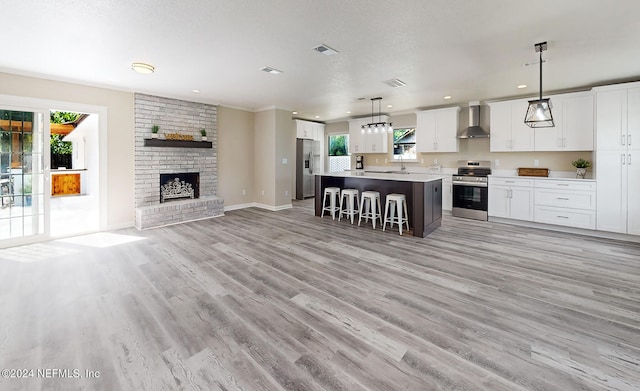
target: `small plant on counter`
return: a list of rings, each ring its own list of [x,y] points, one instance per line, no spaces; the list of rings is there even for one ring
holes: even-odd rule
[[[591,165],[590,161],[586,160],[582,158],[580,158],[572,162],[572,165],[576,168],[589,168]]]
[[[207,134],[205,129],[204,128],[200,130],[201,135],[202,137],[202,141],[207,141],[207,137],[206,136]]]

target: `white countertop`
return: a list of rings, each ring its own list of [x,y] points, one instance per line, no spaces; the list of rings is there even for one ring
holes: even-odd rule
[[[439,174],[416,173],[410,172],[402,175],[399,170],[390,170],[398,173],[390,173],[372,172],[367,170],[361,171],[353,171],[333,172],[321,173],[315,175],[335,177],[356,178],[386,180],[413,182],[422,182],[424,183],[443,179],[445,175]]]
[[[488,177],[505,178],[520,178],[524,179],[547,180],[552,180],[573,181],[596,182],[596,179],[587,178],[583,179],[572,177],[549,177],[529,176],[507,175],[498,175],[492,174]]]

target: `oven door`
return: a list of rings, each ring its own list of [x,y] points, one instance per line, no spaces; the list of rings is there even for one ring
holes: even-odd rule
[[[486,183],[480,184],[473,183],[471,184],[463,184],[453,182],[453,196],[452,215],[458,217],[462,217],[486,221],[488,217],[487,213],[488,207],[488,188]]]

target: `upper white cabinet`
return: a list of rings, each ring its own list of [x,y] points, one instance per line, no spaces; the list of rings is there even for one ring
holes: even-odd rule
[[[524,124],[524,118],[528,105],[528,100],[517,100],[513,101],[498,102],[489,104],[490,110],[490,152],[534,151],[534,129]]]
[[[535,151],[590,151],[594,149],[594,97],[592,92],[579,93],[558,95],[551,96],[552,108],[552,112],[554,119],[555,127],[535,129]]]
[[[371,122],[369,118],[349,120],[349,147],[350,153],[354,153],[358,154],[365,153],[387,153],[388,149],[388,143],[389,135],[387,132],[373,133],[368,133],[362,134],[361,126]],[[387,121],[387,116],[382,116],[380,121]]]
[[[630,83],[593,89],[596,93],[596,146],[597,208],[597,229],[607,231],[640,235],[640,202],[637,202],[637,196],[640,192],[640,83]]]
[[[456,138],[458,127],[460,107],[447,108],[417,112],[416,141],[416,148],[417,152],[458,152],[458,139]]]
[[[318,141],[321,141],[324,137],[324,131],[325,125],[320,123],[302,120],[295,120],[296,126],[296,138],[311,139]]]

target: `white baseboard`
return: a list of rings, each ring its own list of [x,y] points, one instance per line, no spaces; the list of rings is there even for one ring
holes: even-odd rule
[[[224,210],[225,212],[230,211],[248,208],[250,207],[254,207],[255,205],[255,203],[243,203],[245,204],[240,204],[228,206],[224,206]]]
[[[108,225],[105,229],[99,229],[99,231],[110,231],[128,228],[136,226],[134,221],[130,221],[130,222],[116,224],[112,224]]]
[[[287,204],[278,206],[274,206],[257,203],[253,203],[255,204],[252,206],[259,208],[268,210],[273,211],[278,211],[287,209],[292,208],[292,204]]]

